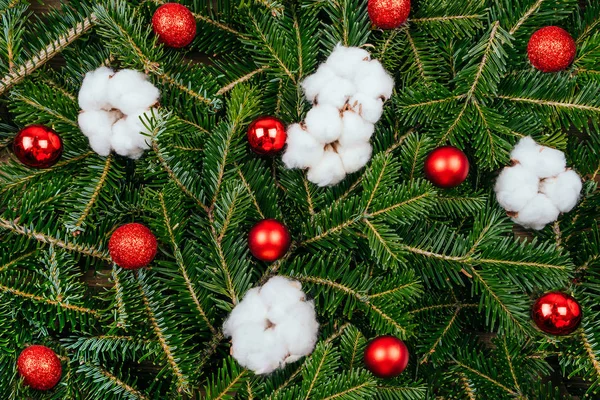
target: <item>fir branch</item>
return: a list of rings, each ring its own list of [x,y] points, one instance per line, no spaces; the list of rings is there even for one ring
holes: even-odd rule
[[[409,23],[415,23],[415,24],[431,22],[446,22],[458,20],[477,20],[481,18],[481,15],[477,14],[470,15],[461,15],[445,16],[435,17],[413,18],[408,20]]]
[[[115,295],[114,297],[116,304],[117,317],[116,326],[121,328],[125,328],[127,324],[127,320],[128,316],[124,300],[124,289],[121,283],[120,279],[118,275],[120,268],[114,263],[111,272],[111,279],[113,283],[113,287],[115,291]]]
[[[467,101],[471,100],[482,76],[487,63],[493,49],[494,40],[500,26],[499,20],[493,24],[491,32],[489,37],[487,46],[483,54],[483,57],[480,63],[472,85],[466,97]]]
[[[0,272],[3,272],[9,268],[23,260],[28,258],[37,253],[38,251],[39,250],[35,250],[28,253],[22,255],[13,259],[5,264],[0,266]]]
[[[463,389],[469,400],[476,400],[476,397],[474,389],[471,386],[466,375],[463,373],[459,373],[462,386]]]
[[[237,85],[244,82],[248,81],[256,75],[261,73],[271,68],[267,65],[263,65],[265,66],[260,67],[253,71],[235,80],[223,87],[217,91],[216,95],[220,96],[230,91]]]
[[[564,102],[544,100],[535,99],[520,97],[516,97],[504,95],[498,95],[497,98],[498,98],[514,102],[527,103],[558,108],[571,109],[586,111],[590,111],[596,113],[600,113],[600,107],[591,106],[569,102]]]
[[[20,92],[16,91],[12,93],[12,99],[20,101],[34,108],[51,116],[56,119],[61,121],[79,130],[79,126],[77,122],[70,119],[63,115],[59,112],[49,108],[45,105],[40,103],[36,100],[31,99]]]
[[[415,63],[417,66],[418,71],[422,78],[425,82],[427,81],[427,77],[426,77],[424,68],[423,63],[419,54],[419,52],[412,37],[410,33],[410,31],[407,26],[404,30],[408,42],[414,55]]]
[[[455,323],[458,316],[462,308],[457,307],[454,312],[454,313],[442,331],[433,344],[425,353],[421,359],[420,358],[419,364],[423,364],[427,363],[428,359],[436,350],[438,346],[442,341],[444,337],[452,327]]]
[[[584,330],[580,330],[580,337],[584,348],[589,360],[593,367],[595,372],[600,380],[600,361],[594,352],[593,346],[588,339],[586,335]]]
[[[96,186],[93,193],[80,216],[77,220],[73,228],[74,231],[78,231],[85,220],[88,216],[92,209],[98,197],[106,182],[108,174],[110,170],[113,159],[113,155],[111,153],[106,159],[103,171],[99,178]]]
[[[272,57],[280,66],[285,73],[289,78],[294,85],[297,83],[294,75],[288,67],[279,56],[264,33],[254,15],[250,15],[250,20],[252,23],[258,36],[262,43],[261,44],[268,50]]]
[[[506,392],[513,397],[517,397],[518,393],[512,390],[496,380],[481,372],[464,364],[460,362],[455,360],[455,364],[464,369],[486,380]]]
[[[513,381],[518,392],[520,397],[522,395],[520,386],[517,379],[515,372],[515,370],[509,351],[506,339],[506,336],[502,336],[502,345],[503,351],[506,357],[506,358]]]
[[[517,31],[526,21],[532,14],[539,10],[545,0],[537,0],[537,2],[532,5],[516,23],[510,30],[509,33],[514,36]]]
[[[186,85],[180,82],[175,78],[169,74],[164,71],[153,71],[156,76],[165,83],[171,86],[176,88],[180,91],[187,94],[201,103],[211,106],[214,104],[214,100],[212,100],[193,90]]]
[[[239,176],[255,207],[262,219],[266,218],[259,205],[255,194],[254,192],[248,183],[248,182],[241,169],[236,167],[238,172],[238,176]]]
[[[376,293],[370,294],[369,293],[368,298],[371,300],[378,297],[387,296],[396,292],[409,288],[413,287],[417,287],[421,286],[419,281],[414,281],[409,283],[395,287],[391,289]]]
[[[130,395],[138,399],[143,400],[149,400],[149,398],[131,386],[124,382],[108,371],[98,365],[93,364],[89,362],[83,363],[89,368],[99,374],[105,378],[113,385],[115,385],[124,390]]]
[[[21,0],[10,0],[10,2],[2,9],[0,9],[0,19],[4,13],[18,5],[23,1]]]

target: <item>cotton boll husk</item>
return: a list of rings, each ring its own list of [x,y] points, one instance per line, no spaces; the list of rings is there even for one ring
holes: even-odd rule
[[[301,288],[302,288],[300,282],[288,279],[281,276],[276,276],[272,278],[260,288],[260,297],[267,307],[273,307],[275,306],[285,308],[298,303],[305,298],[305,295]]]
[[[340,145],[337,147],[337,151],[342,161],[345,170],[348,174],[356,172],[363,168],[368,163],[371,158],[372,152],[372,147],[368,141],[364,143],[357,143],[351,146],[344,146]]]
[[[307,176],[309,181],[321,187],[338,184],[340,182],[345,178],[346,174],[343,164],[339,155],[335,152],[331,150],[326,150],[323,155],[321,161],[309,169]]]
[[[109,101],[109,85],[110,77],[115,74],[112,69],[105,67],[101,67],[96,70],[87,73],[82,83],[78,97],[80,108],[86,111],[101,110],[103,109],[108,110],[112,108]]]
[[[545,194],[559,210],[561,212],[569,212],[574,208],[579,200],[581,189],[582,191],[582,182],[580,177],[574,170],[568,170],[555,177],[545,179],[541,184],[541,192]]]
[[[355,70],[354,81],[358,92],[372,98],[380,98],[389,99],[392,94],[394,86],[394,79],[389,75],[380,62],[376,60],[359,63]]]
[[[511,153],[511,159],[518,161],[522,165],[526,168],[534,171],[539,178],[545,178],[557,175],[565,170],[566,166],[566,160],[563,152],[537,144],[531,137],[525,137],[519,141]]]
[[[265,320],[267,319],[267,308],[260,294],[260,288],[252,288],[246,292],[241,302],[238,303],[229,316],[224,325],[224,334],[227,336],[231,336],[236,329],[246,324],[256,323],[256,321]]]
[[[311,109],[307,114],[305,119],[306,131],[318,141],[323,144],[331,143],[338,140],[342,132],[343,126],[339,110],[333,106],[319,104]]]
[[[521,164],[516,164],[515,166],[505,168],[499,175],[494,188],[498,202],[506,211],[517,212],[523,209],[537,195],[539,187],[539,180],[536,174],[530,170],[526,168]]]
[[[377,123],[380,120],[383,113],[383,100],[379,98],[374,98],[367,95],[361,93],[357,93],[351,99],[350,97],[349,103],[352,108],[356,112],[365,120],[373,124]]]
[[[294,356],[304,356],[311,353],[317,341],[319,324],[316,319],[316,314],[313,301],[301,302],[289,309],[287,317],[283,322],[275,326],[275,330],[279,338],[284,341],[289,353]]]
[[[133,70],[122,70],[115,74],[109,81],[109,99],[112,106],[120,110],[127,115],[135,114],[145,111],[158,102],[160,92],[148,79],[146,75],[141,72]]]
[[[367,61],[371,59],[369,51],[356,47],[346,47],[338,44],[328,58],[326,64],[334,70],[337,75],[348,79],[352,79],[359,64],[366,60]]]
[[[325,64],[321,64],[315,73],[307,77],[301,84],[301,86],[308,101],[314,103],[316,98],[326,85],[338,76],[333,69]]]
[[[339,110],[344,107],[344,106],[353,95],[357,92],[356,87],[353,82],[347,79],[336,76],[326,83],[316,98],[316,103],[319,105],[329,105],[334,107]]]
[[[373,124],[365,120],[357,113],[352,110],[344,111],[342,118],[343,126],[343,130],[339,139],[340,145],[347,147],[355,144],[368,142],[371,138],[374,132],[375,128]]]
[[[559,210],[550,200],[545,194],[539,193],[520,211],[519,211],[517,216],[512,218],[513,221],[527,228],[531,228],[537,230],[541,230],[549,223],[556,221],[559,215]]]
[[[287,135],[287,148],[282,158],[282,160],[287,167],[288,168],[302,168],[300,169],[308,168],[318,163],[322,159],[324,151],[324,146],[316,140],[316,139],[303,129],[301,125],[297,124],[293,124],[288,128]]]

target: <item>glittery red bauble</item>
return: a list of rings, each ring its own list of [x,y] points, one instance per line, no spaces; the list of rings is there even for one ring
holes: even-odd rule
[[[380,336],[371,341],[367,346],[364,353],[364,361],[367,369],[379,378],[392,378],[397,376],[403,372],[406,368],[409,360],[409,351],[403,341],[393,336]]]
[[[289,249],[291,242],[291,237],[287,228],[280,222],[274,219],[266,219],[253,226],[249,233],[248,243],[251,253],[259,260],[267,262],[272,262],[279,259],[284,256]]]
[[[285,144],[287,136],[286,130],[284,124],[277,118],[269,116],[265,116],[257,119],[249,126],[247,135],[251,149],[258,154],[263,155],[273,155],[281,151]]]
[[[406,21],[410,13],[411,1],[409,0],[368,0],[368,11],[370,18],[374,25],[381,29],[394,29],[398,27]]]
[[[582,318],[582,310],[576,299],[567,294],[559,292],[549,292],[540,297],[533,306],[532,311],[532,317],[538,328],[544,332],[555,335],[567,335],[575,331],[578,327]]]
[[[63,152],[63,144],[61,138],[56,132],[49,128],[41,125],[31,125],[21,130],[16,136],[13,143],[13,149],[16,156],[22,163],[30,167],[39,168],[47,168],[53,166],[60,158]]]
[[[144,225],[137,223],[130,223],[122,226],[115,230],[109,241],[109,252],[112,259],[118,266],[127,269],[138,269],[148,266],[155,256],[157,252],[157,240],[153,233]]]
[[[26,348],[19,356],[17,362],[18,373],[24,378],[24,383],[34,389],[39,390],[49,390],[57,385],[61,378],[62,372],[62,368],[60,360],[54,351],[45,346],[39,345],[33,345]]]
[[[571,65],[575,58],[576,54],[576,43],[570,34],[562,28],[555,26],[549,26],[538,30],[531,36],[527,49],[529,60],[535,68],[544,72],[558,72],[566,69]]]
[[[445,146],[436,149],[429,154],[425,161],[424,166],[426,177],[435,185],[444,188],[450,188],[458,186],[467,178],[469,171],[469,162],[465,154],[460,150],[451,146]]]
[[[153,16],[152,23],[154,31],[158,36],[160,41],[170,47],[177,48],[181,48],[190,44],[194,39],[196,35],[196,21],[190,10],[186,7],[177,3],[167,3],[158,8]]]

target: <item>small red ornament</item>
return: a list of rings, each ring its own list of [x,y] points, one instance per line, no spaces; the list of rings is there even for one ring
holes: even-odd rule
[[[25,384],[36,390],[49,390],[55,387],[61,379],[62,372],[62,368],[60,360],[53,350],[45,346],[39,345],[32,345],[23,350],[17,360],[17,368],[19,373],[24,379]]]
[[[566,69],[571,65],[575,58],[576,54],[576,43],[570,34],[562,28],[555,26],[549,26],[540,29],[533,34],[529,41],[527,50],[529,59],[534,67],[544,72],[558,72]]]
[[[274,155],[282,150],[286,142],[287,136],[286,130],[284,124],[277,118],[269,116],[264,116],[257,119],[249,126],[247,135],[251,149],[256,153],[262,155]]]
[[[110,239],[108,247],[111,258],[118,266],[127,269],[138,269],[148,266],[155,256],[157,252],[157,240],[153,233],[144,225],[137,223],[130,223],[121,226],[115,230]]]
[[[194,16],[188,8],[178,3],[167,3],[157,9],[152,19],[152,23],[154,31],[158,36],[160,41],[169,47],[180,48],[187,46],[193,41],[196,35],[197,24]]]
[[[13,149],[16,156],[22,163],[30,167],[37,168],[49,168],[58,162],[63,152],[63,144],[59,135],[51,129],[42,125],[31,125],[22,129],[16,136],[13,143]]]
[[[381,29],[393,29],[397,28],[407,20],[410,13],[411,1],[409,0],[368,0],[368,13],[374,25]]]
[[[367,369],[379,378],[392,378],[401,374],[407,367],[409,359],[409,352],[407,346],[399,339],[393,336],[379,336],[371,341],[367,346],[364,353],[364,361]]]
[[[289,232],[285,225],[274,219],[266,219],[253,226],[249,233],[248,241],[250,250],[254,257],[262,261],[268,262],[272,262],[277,260],[284,256],[289,249],[291,242],[291,237]]]
[[[575,331],[581,323],[582,315],[582,311],[580,306],[576,299],[566,293],[558,292],[549,292],[540,297],[533,306],[532,311],[532,316],[533,320],[540,330],[549,334],[556,335],[568,335]]]
[[[431,152],[426,159],[424,165],[425,173],[428,179],[436,186],[444,188],[451,188],[460,185],[467,178],[469,171],[469,162],[466,156],[460,149],[450,146],[445,146],[436,149]]]

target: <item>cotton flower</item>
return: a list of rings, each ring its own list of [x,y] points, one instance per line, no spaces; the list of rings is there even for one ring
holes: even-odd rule
[[[322,88],[326,85],[333,79],[337,77],[336,73],[332,68],[325,64],[321,64],[315,73],[307,77],[301,84],[303,90],[306,98],[310,103],[315,103],[316,98],[322,90]]]
[[[506,168],[502,171],[497,180],[495,186],[496,197],[498,202],[506,211],[517,212],[521,210],[538,194],[539,182],[539,178],[532,172],[519,163],[512,167]]]
[[[537,230],[541,230],[549,223],[556,221],[560,213],[558,209],[546,195],[539,193],[522,210],[518,212],[516,216],[512,217],[513,221],[527,228],[531,228]]]
[[[87,73],[82,83],[78,98],[80,108],[87,111],[110,110],[111,106],[109,100],[108,85],[111,78],[115,73],[112,69],[105,67],[101,67],[96,70]]]
[[[160,93],[158,89],[148,81],[148,77],[144,73],[133,70],[122,70],[115,74],[109,81],[109,100],[112,107],[121,110],[124,114],[128,115],[145,111],[157,103]]]
[[[323,156],[324,150],[324,146],[320,143],[312,136],[302,128],[301,124],[293,124],[288,128],[287,135],[287,149],[282,158],[282,160],[288,168],[308,168],[319,162]]]
[[[375,128],[373,124],[365,120],[357,113],[352,110],[348,110],[343,113],[342,120],[343,127],[342,128],[342,133],[339,139],[340,145],[347,147],[361,143],[368,143],[373,135]]]
[[[328,58],[325,65],[331,68],[339,76],[348,79],[353,79],[360,64],[366,61],[372,60],[368,51],[357,47],[345,47],[340,44],[338,44]]]
[[[93,110],[80,113],[78,118],[78,122],[82,132],[86,136],[90,139],[90,145],[95,152],[102,156],[108,156],[111,151],[111,144],[110,144],[113,126],[120,117],[121,113],[101,110]]]
[[[374,61],[363,62],[358,64],[355,70],[354,82],[355,82],[357,88],[357,92],[373,98],[382,98],[387,100],[391,97],[394,86],[394,81],[378,60],[372,60]]]
[[[366,165],[370,159],[372,154],[372,147],[369,142],[365,142],[346,147],[341,145],[337,146],[337,152],[340,157],[346,173],[353,173],[358,171]]]
[[[268,374],[311,353],[316,343],[318,334],[318,324],[313,302],[307,300],[306,295],[302,292],[300,282],[277,276],[270,279],[264,286],[251,289],[247,292],[242,301],[237,304],[224,324],[223,331],[226,337],[231,337],[231,354],[242,366],[251,370],[258,374]]]
[[[582,182],[580,177],[574,170],[567,170],[554,177],[543,180],[540,188],[542,193],[544,193],[560,211],[564,213],[572,210],[578,202],[582,188]]]
[[[543,146],[538,145],[531,137],[524,137],[511,152],[511,159],[515,160],[527,168],[535,172],[538,177],[543,179],[549,177],[554,176],[565,170],[566,165],[566,161],[564,153],[558,150]]]
[[[316,164],[309,169],[307,176],[308,180],[321,187],[335,185],[340,182],[345,178],[346,174],[340,155],[331,149],[329,149],[324,152],[322,159]]]
[[[328,105],[336,107],[339,111],[357,91],[357,89],[353,82],[347,79],[339,77],[334,77],[323,86],[316,98],[316,103],[319,105]]]
[[[338,140],[342,132],[343,126],[339,110],[335,107],[330,105],[323,105],[319,104],[311,109],[307,114],[305,120],[306,130],[318,141],[323,144],[331,143]]]
[[[367,95],[360,93],[358,93],[349,99],[349,106],[357,113],[366,121],[373,124],[377,123],[380,120],[383,113],[383,109],[384,103],[382,99],[378,98],[373,98]]]

